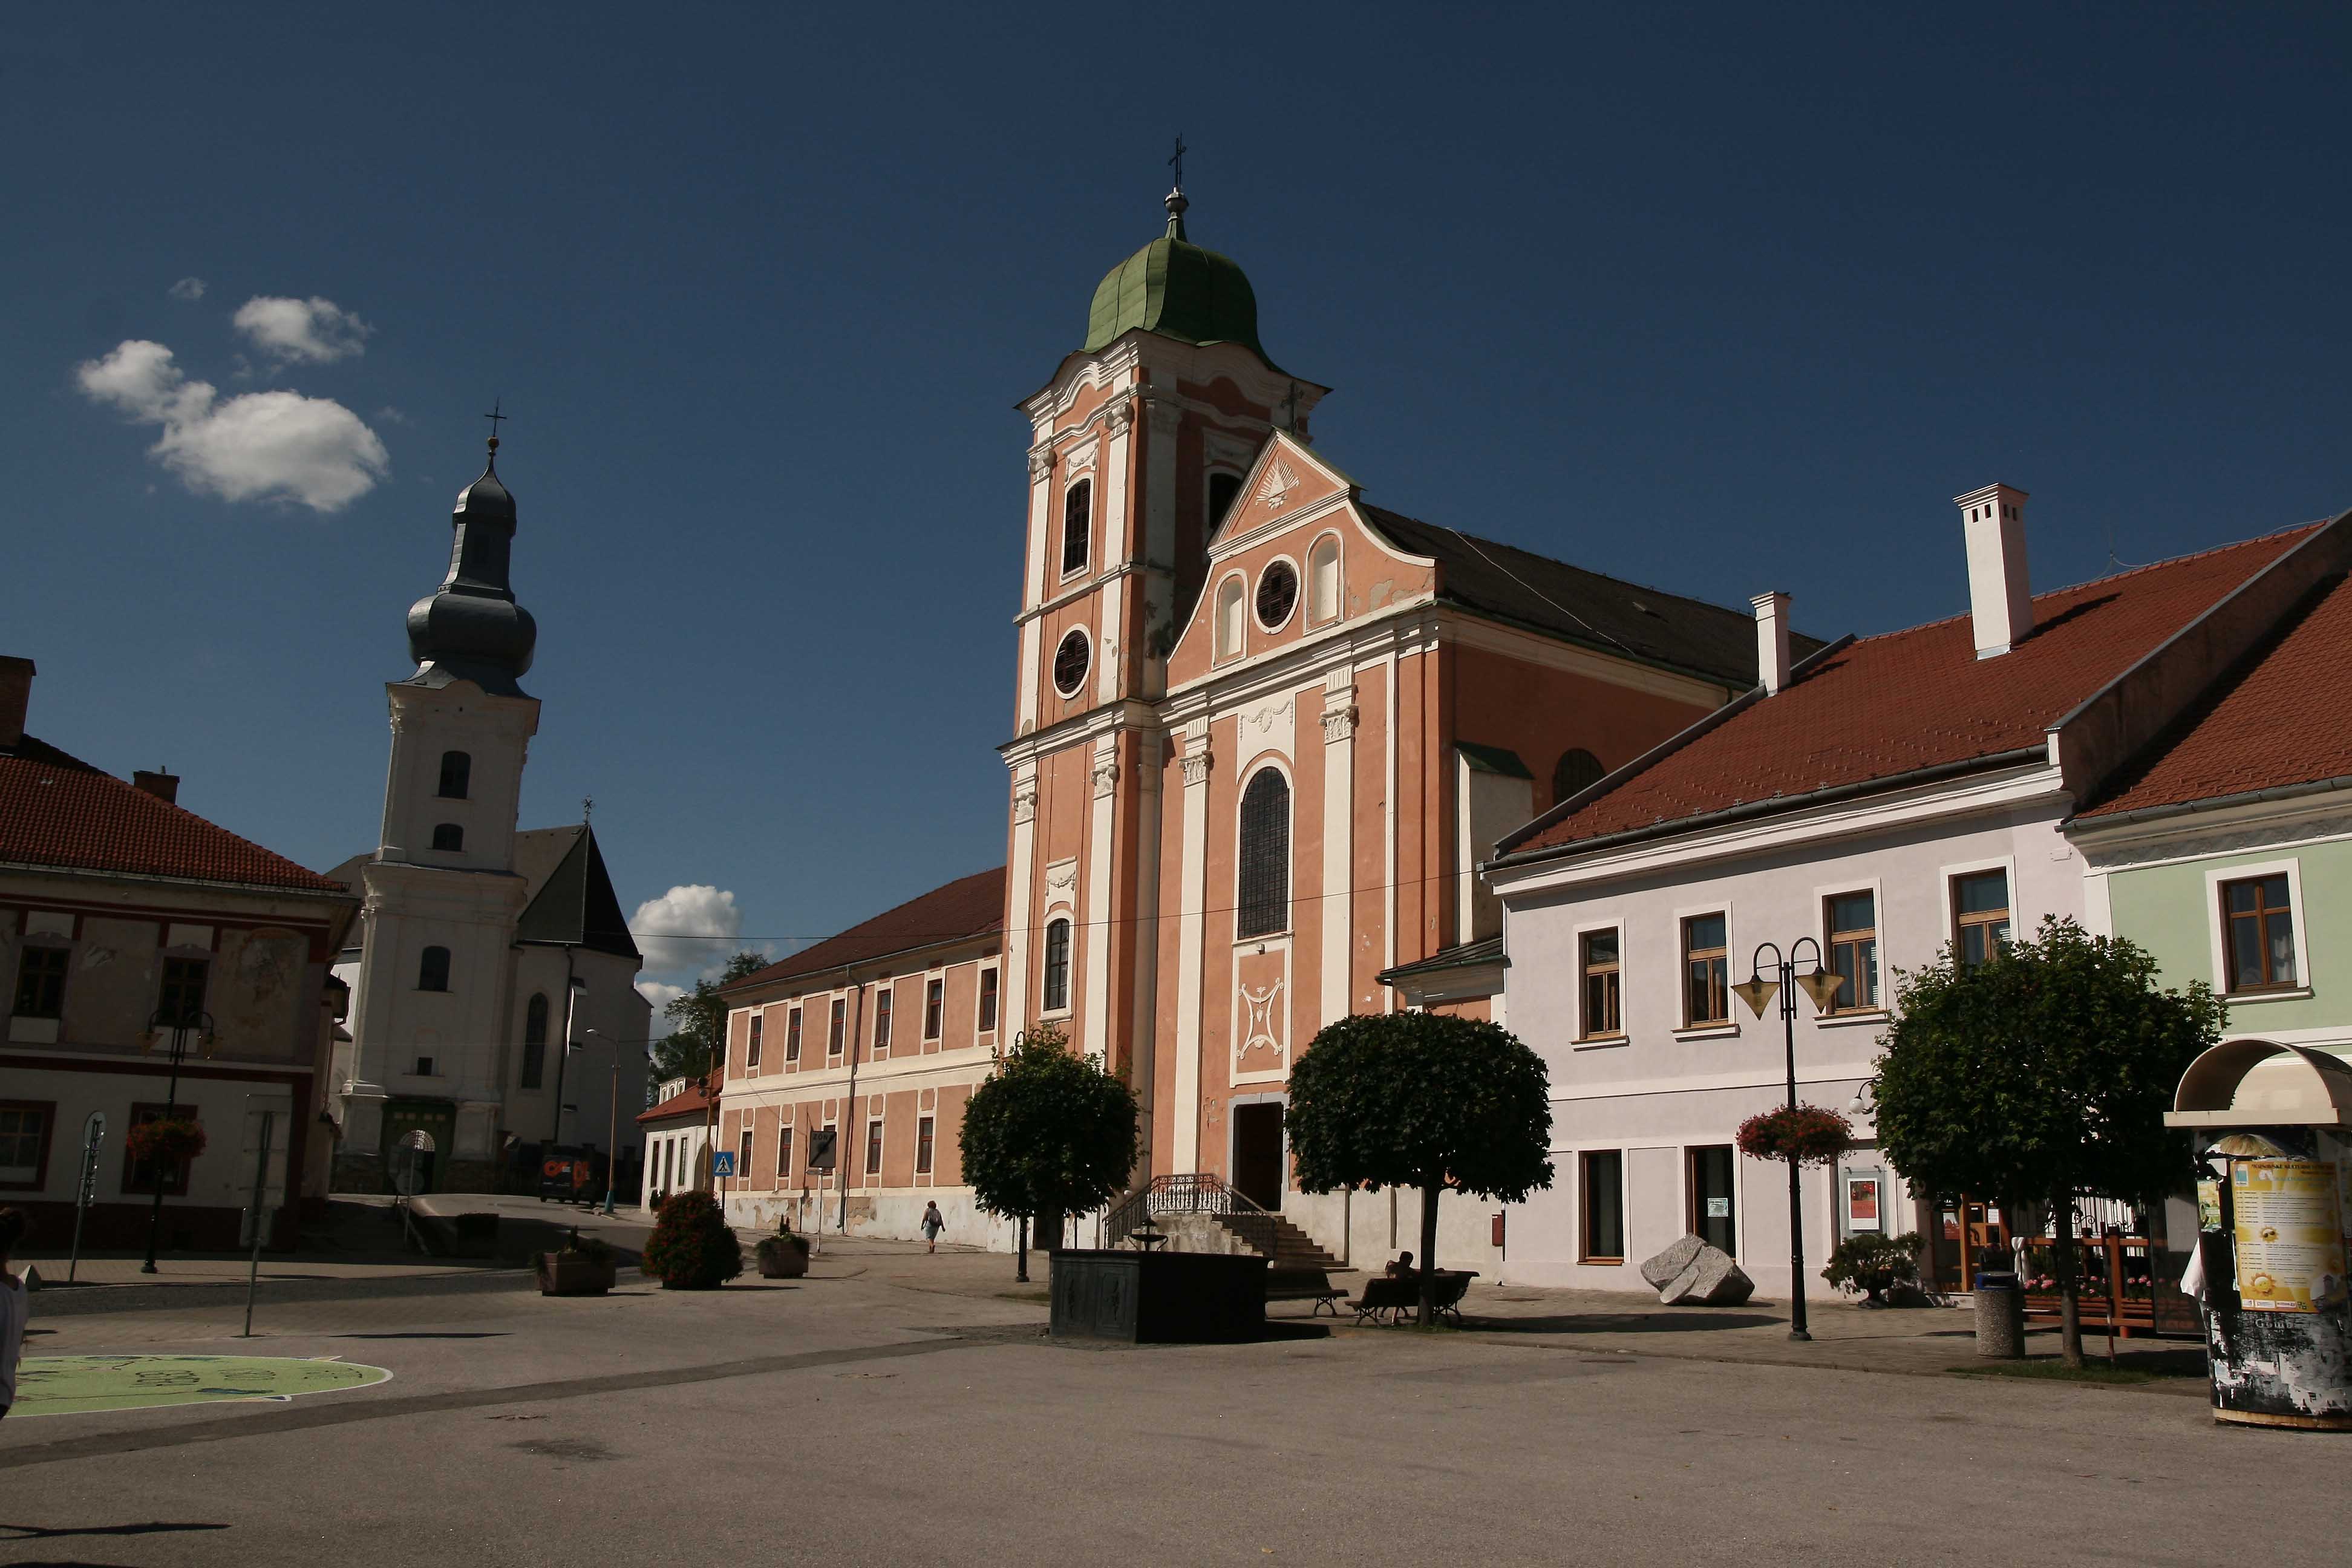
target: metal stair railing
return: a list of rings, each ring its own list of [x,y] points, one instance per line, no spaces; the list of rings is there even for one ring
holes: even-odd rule
[[[1164,1214],[1191,1213],[1217,1215],[1231,1231],[1270,1260],[1278,1253],[1281,1219],[1209,1173],[1161,1174],[1110,1209],[1097,1226],[1097,1246],[1113,1247],[1125,1243],[1146,1218]]]

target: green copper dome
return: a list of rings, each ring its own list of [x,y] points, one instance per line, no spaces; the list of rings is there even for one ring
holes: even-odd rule
[[[1100,350],[1129,331],[1139,329],[1194,344],[1234,342],[1249,349],[1272,368],[1272,362],[1258,339],[1256,305],[1252,287],[1238,265],[1227,257],[1188,243],[1181,216],[1189,204],[1179,192],[1167,198],[1170,217],[1167,234],[1137,251],[1106,274],[1092,298],[1085,352]]]

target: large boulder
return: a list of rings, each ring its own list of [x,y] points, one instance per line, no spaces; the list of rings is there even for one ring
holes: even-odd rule
[[[1659,1300],[1665,1304],[1739,1305],[1749,1300],[1755,1285],[1730,1256],[1694,1235],[1687,1235],[1641,1266],[1643,1278],[1659,1289]]]

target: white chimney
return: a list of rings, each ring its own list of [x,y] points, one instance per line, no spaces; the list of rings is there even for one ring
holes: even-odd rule
[[[1777,693],[1789,682],[1790,666],[1790,595],[1773,590],[1752,598],[1756,621],[1759,679],[1768,695]]]
[[[2032,630],[2033,622],[2022,515],[2028,493],[1998,482],[1954,499],[1962,511],[1976,652],[1979,659],[2003,655]]]

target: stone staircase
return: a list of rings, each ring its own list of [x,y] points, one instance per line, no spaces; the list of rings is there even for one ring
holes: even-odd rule
[[[1262,1227],[1265,1219],[1272,1219],[1276,1246],[1269,1264],[1274,1273],[1320,1269],[1329,1271],[1341,1269],[1345,1266],[1295,1224],[1278,1215],[1268,1214],[1261,1216],[1257,1223]],[[1234,1215],[1219,1214],[1206,1216],[1234,1239],[1236,1250],[1259,1251],[1263,1249],[1240,1233]]]

